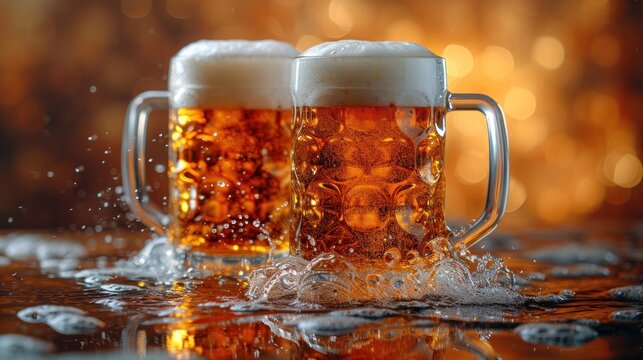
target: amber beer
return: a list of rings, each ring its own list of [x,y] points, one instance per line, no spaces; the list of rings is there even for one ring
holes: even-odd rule
[[[288,249],[288,207],[290,179],[289,164],[291,110],[216,109],[180,108],[171,118],[170,127],[170,162],[169,173],[172,191],[170,195],[170,212],[175,218],[168,229],[170,237],[182,246],[208,253],[215,251],[220,255],[267,254],[273,241],[278,252]]]
[[[447,92],[445,60],[416,44],[401,42],[374,42],[347,40],[321,44],[302,53],[293,63],[292,93],[295,104],[295,116],[293,138],[292,210],[293,214],[291,252],[309,260],[325,253],[334,253],[349,257],[356,263],[385,264],[392,266],[410,264],[422,258],[433,261],[436,246],[443,252],[452,235],[445,223],[445,178],[444,174],[445,120],[447,110],[477,110],[483,112],[487,120],[490,137],[490,177],[489,194],[483,215],[453,240],[454,246],[468,246],[489,233],[496,225],[503,213],[507,194],[508,175],[506,133],[501,110],[489,97],[477,94],[451,94]]]
[[[213,257],[266,258],[272,249],[279,253],[288,251],[291,123],[292,119],[290,87],[291,62],[298,53],[290,44],[269,40],[257,41],[235,40],[203,40],[187,45],[171,59],[168,77],[168,92],[145,92],[133,100],[129,109],[123,139],[123,180],[127,202],[140,220],[159,233],[166,234],[171,242],[187,251]],[[163,214],[149,201],[144,174],[144,136],[150,111],[156,108],[169,108],[169,214]]]
[[[380,258],[403,255],[409,259],[416,258],[428,251],[426,241],[447,234],[444,218],[444,201],[445,181],[443,169],[444,136],[437,130],[444,127],[445,109],[429,107],[403,107],[391,106],[357,106],[303,107],[296,119],[295,128],[299,130],[297,134],[293,169],[295,182],[293,195],[294,217],[305,219],[294,230],[300,240],[296,252],[309,259],[327,251],[355,257]]]

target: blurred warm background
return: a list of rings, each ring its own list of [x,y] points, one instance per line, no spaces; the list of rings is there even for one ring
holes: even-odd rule
[[[500,0],[491,1],[279,0],[236,1],[136,0],[106,1],[38,0],[0,1],[0,228],[32,228],[55,227],[93,231],[128,225],[128,217],[120,201],[120,135],[128,100],[143,90],[165,89],[169,58],[184,45],[200,38],[272,38],[291,42],[302,50],[323,41],[351,38],[371,40],[405,40],[419,43],[446,58],[451,92],[482,92],[494,97],[505,109],[511,144],[511,189],[505,226],[569,224],[598,219],[643,219],[642,157],[643,85],[643,4],[639,1],[575,0],[524,1]],[[450,218],[471,219],[481,211],[486,189],[487,153],[485,122],[479,114],[454,114],[448,116],[447,209]],[[150,161],[151,185],[160,200],[168,183],[164,179],[166,118],[161,113],[153,119],[157,125],[150,133]]]

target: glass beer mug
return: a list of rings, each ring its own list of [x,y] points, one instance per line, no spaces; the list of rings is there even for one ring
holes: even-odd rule
[[[181,50],[171,59],[168,92],[156,91],[145,92],[135,98],[128,109],[123,138],[122,161],[123,185],[128,205],[143,223],[160,233],[166,233],[173,244],[191,251],[211,256],[236,256],[251,257],[268,255],[272,245],[277,252],[285,252],[288,248],[290,166],[289,153],[290,149],[291,101],[289,89],[291,61],[298,53],[290,44],[274,41],[204,41],[194,42]],[[150,112],[155,109],[164,109],[169,107],[169,214],[165,215],[151,201],[145,182],[145,137]]]
[[[309,260],[323,253],[337,253],[357,261],[381,259],[385,256],[395,256],[402,262],[432,255],[431,240],[439,237],[452,238],[456,246],[470,246],[493,230],[505,211],[509,177],[508,142],[503,114],[498,104],[487,96],[479,94],[452,94],[447,91],[445,60],[418,45],[402,42],[338,41],[319,45],[304,52],[293,61],[292,91],[295,108],[293,135],[291,253]],[[446,182],[444,174],[445,118],[448,111],[475,110],[483,113],[487,122],[489,141],[489,180],[486,204],[482,215],[461,234],[455,236],[447,228],[444,211]]]

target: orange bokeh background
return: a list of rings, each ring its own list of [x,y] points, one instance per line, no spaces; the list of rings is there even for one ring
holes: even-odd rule
[[[571,1],[453,0],[449,2],[362,0],[179,1],[175,0],[67,1],[2,1],[0,11],[0,228],[43,228],[58,227],[94,231],[130,225],[131,218],[120,201],[120,139],[125,110],[132,97],[144,90],[165,89],[169,58],[185,44],[199,39],[270,38],[291,42],[301,51],[320,42],[340,39],[401,40],[417,42],[446,58],[450,92],[482,92],[496,99],[505,110],[511,145],[511,188],[505,226],[570,224],[597,219],[641,219],[643,214],[641,124],[643,113],[642,3],[635,1],[578,0]],[[450,218],[466,220],[476,217],[483,205],[487,180],[486,129],[481,115],[455,112],[447,119],[447,213]],[[166,118],[159,113],[150,143],[151,185],[160,201],[168,185],[164,178]]]

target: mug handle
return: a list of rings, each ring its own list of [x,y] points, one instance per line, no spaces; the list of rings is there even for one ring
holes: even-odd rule
[[[122,174],[122,181],[124,193],[124,198],[127,204],[137,217],[142,222],[156,232],[162,234],[169,221],[169,217],[161,211],[159,207],[152,202],[146,187],[145,176],[145,151],[147,127],[150,114],[153,110],[169,108],[169,93],[165,91],[146,91],[134,98],[129,105],[126,115],[123,133],[121,158]]]
[[[508,138],[504,116],[502,110],[494,100],[484,94],[460,94],[448,93],[448,111],[473,110],[481,112],[486,118],[489,142],[489,178],[486,203],[482,214],[461,234],[456,235],[454,243],[456,248],[466,248],[471,246],[493,231],[501,219],[505,212],[508,194],[509,178],[509,161]]]

